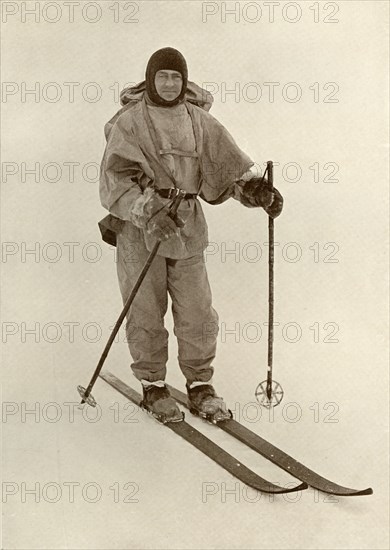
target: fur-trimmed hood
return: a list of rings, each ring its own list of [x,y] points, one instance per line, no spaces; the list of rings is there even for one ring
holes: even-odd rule
[[[200,107],[206,111],[209,111],[212,105],[214,99],[211,93],[191,81],[188,81],[187,88],[184,99],[189,102]],[[125,106],[139,101],[143,98],[146,87],[145,81],[142,81],[135,85],[125,88],[120,94],[120,99],[121,105]]]
[[[144,81],[138,82],[138,84],[124,88],[120,94],[120,102],[123,107],[105,124],[104,131],[106,139],[107,139],[112,128],[119,116],[133,106],[141,102],[145,94],[146,86]],[[210,110],[214,99],[210,92],[202,88],[193,82],[188,81],[187,89],[184,100],[202,109],[207,112]]]

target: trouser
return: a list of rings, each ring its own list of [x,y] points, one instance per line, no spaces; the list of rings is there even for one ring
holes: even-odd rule
[[[210,381],[213,374],[212,362],[215,357],[218,331],[218,316],[211,303],[212,297],[202,252],[187,259],[175,260],[156,255],[135,297],[127,317],[126,330],[127,340],[133,361],[131,367],[137,379],[152,382],[165,379],[168,356],[168,332],[163,325],[168,303],[168,292],[172,300],[172,309],[174,324],[174,330],[178,343],[178,363],[188,383]],[[117,236],[117,271],[123,302],[127,299],[144,265],[149,254],[142,240],[133,243],[120,232]]]

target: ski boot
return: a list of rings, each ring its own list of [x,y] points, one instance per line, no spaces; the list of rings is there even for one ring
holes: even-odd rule
[[[190,386],[186,385],[190,412],[195,415],[199,416],[211,423],[215,424],[220,421],[231,419],[233,416],[231,411],[227,409],[226,405],[222,398],[218,397],[213,386],[206,383],[205,384],[197,385],[191,388]]]
[[[184,414],[178,407],[175,400],[172,398],[168,389],[164,383],[159,381],[158,383],[151,383],[147,385],[143,385],[143,398],[140,407],[149,412],[160,422],[164,424],[171,422],[179,422],[184,420]]]

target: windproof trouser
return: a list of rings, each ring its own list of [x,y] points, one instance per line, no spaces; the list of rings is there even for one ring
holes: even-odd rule
[[[135,297],[127,317],[126,330],[128,344],[133,361],[131,367],[137,379],[151,381],[165,380],[168,355],[168,332],[164,326],[164,317],[167,311],[168,301],[168,292],[171,297],[174,328],[178,343],[178,363],[189,385],[196,381],[209,382],[213,374],[212,362],[215,357],[218,331],[218,316],[211,303],[212,299],[203,253],[185,259],[175,260],[156,255]],[[142,238],[133,240],[134,231],[126,232],[126,225],[117,235],[117,271],[123,302],[127,299],[149,255]]]

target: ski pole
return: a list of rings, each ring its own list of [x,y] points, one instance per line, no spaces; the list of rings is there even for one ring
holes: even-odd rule
[[[267,408],[278,405],[281,401],[284,395],[283,390],[280,384],[273,380],[273,353],[274,331],[274,220],[269,214],[268,219],[268,247],[269,251],[268,256],[268,346],[267,369],[267,379],[259,384],[255,392],[256,397],[261,405]],[[273,162],[268,160],[266,170],[263,177],[268,173],[269,192],[274,193],[273,176]]]
[[[273,329],[274,315],[274,219],[270,216],[268,216],[268,245],[269,253],[268,262],[269,266],[268,273],[268,301],[269,305],[268,312],[268,355],[267,362],[268,366],[267,371],[267,379],[266,392],[268,400],[271,401],[272,395],[272,380],[273,358],[273,345],[274,333]],[[272,194],[274,190],[273,181],[273,162],[268,160],[267,164],[269,189]]]
[[[158,238],[145,263],[133,288],[117,320],[110,336],[100,358],[94,373],[86,389],[79,385],[77,389],[82,399],[79,407],[86,403],[94,407],[96,406],[96,402],[94,398],[91,394],[92,389],[100,373],[108,354],[113,342],[132,303],[157,253],[162,241],[162,240]],[[178,193],[173,202],[169,210],[169,216],[173,219],[176,215],[181,202],[185,196],[185,192],[178,189]]]

